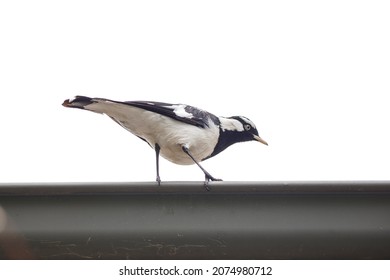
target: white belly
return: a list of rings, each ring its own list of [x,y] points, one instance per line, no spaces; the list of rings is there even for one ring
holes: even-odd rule
[[[134,134],[144,139],[154,148],[156,143],[161,147],[160,155],[166,159],[174,163],[184,165],[194,164],[194,162],[182,149],[183,145],[187,147],[192,155],[198,162],[205,158],[211,154],[218,140],[219,132],[219,128],[211,122],[209,128],[205,129],[181,122],[162,115],[135,107],[116,103],[95,103],[86,106],[86,109],[96,112],[105,114],[113,118],[123,127]]]

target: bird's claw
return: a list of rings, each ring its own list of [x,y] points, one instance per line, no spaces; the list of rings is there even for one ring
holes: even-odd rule
[[[208,174],[206,174],[205,177],[204,186],[206,190],[206,191],[210,191],[211,189],[210,185],[209,187],[209,182],[212,181],[224,181],[221,179],[215,178],[212,176]]]

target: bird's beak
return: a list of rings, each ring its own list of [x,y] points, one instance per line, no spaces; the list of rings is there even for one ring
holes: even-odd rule
[[[263,144],[268,146],[268,143],[259,136],[254,134],[253,135],[254,139],[259,142]]]

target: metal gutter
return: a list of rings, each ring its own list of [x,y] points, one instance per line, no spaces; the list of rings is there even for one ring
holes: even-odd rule
[[[390,181],[331,181],[327,182],[212,182],[212,192],[205,192],[202,182],[165,182],[159,187],[154,182],[126,183],[54,183],[0,184],[0,259],[390,259]]]

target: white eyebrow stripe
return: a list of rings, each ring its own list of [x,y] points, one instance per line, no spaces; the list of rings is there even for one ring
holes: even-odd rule
[[[240,118],[241,118],[246,122],[252,126],[254,128],[256,128],[255,124],[250,120],[247,118],[243,116],[240,116]]]
[[[241,122],[237,120],[221,117],[219,118],[221,123],[220,126],[222,130],[223,131],[227,130],[232,131],[244,131],[244,128]]]

